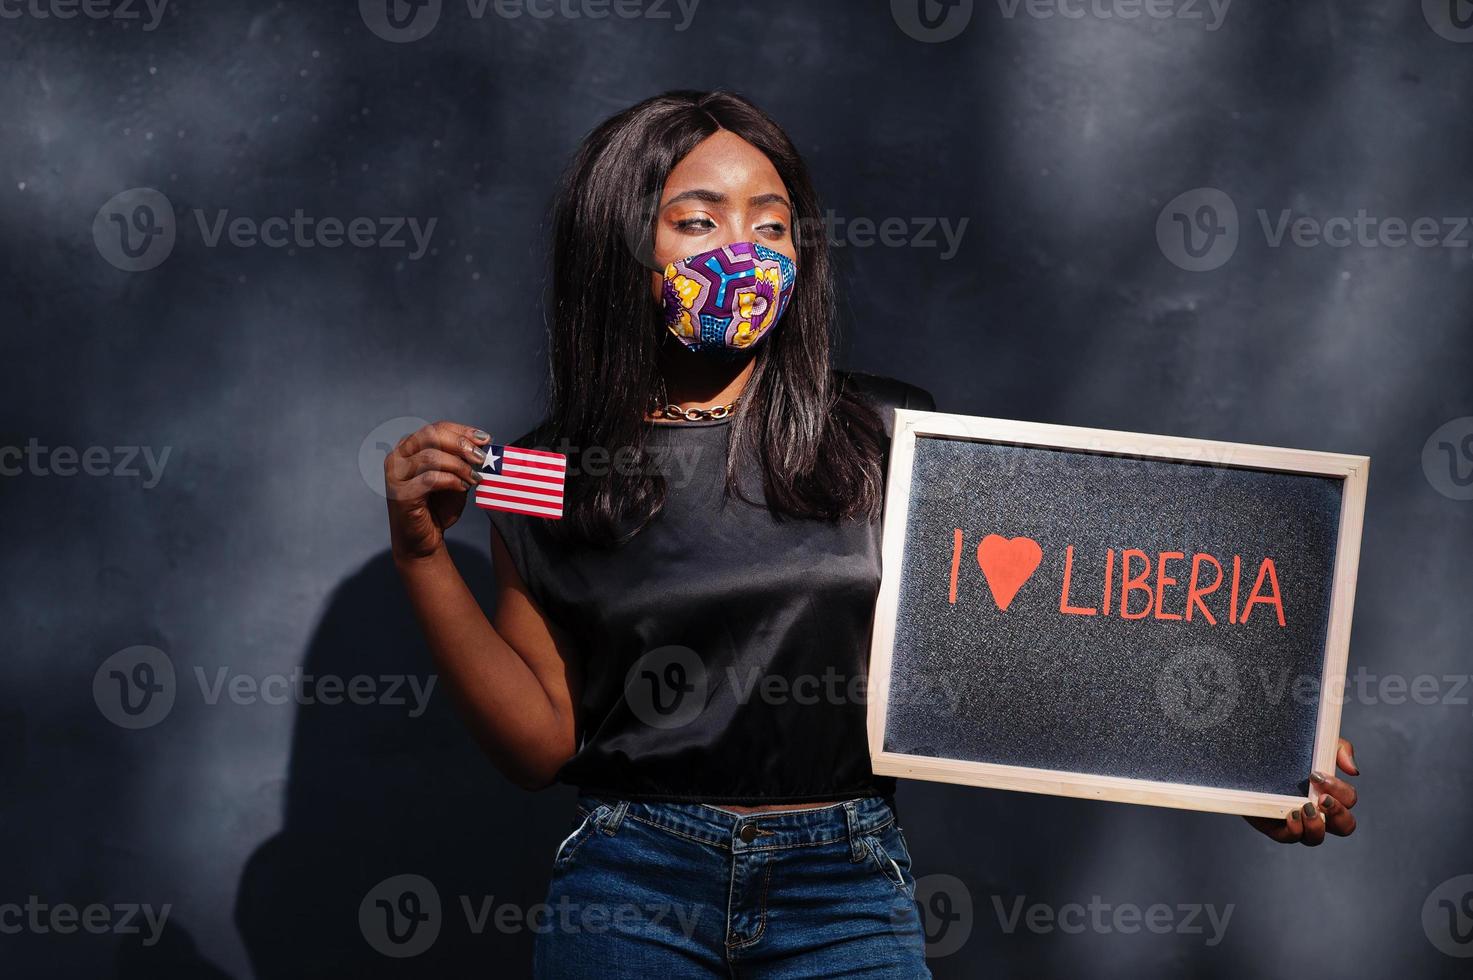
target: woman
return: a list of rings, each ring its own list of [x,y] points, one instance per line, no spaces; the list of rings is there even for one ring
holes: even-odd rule
[[[752,103],[729,93],[670,92],[622,111],[588,135],[567,172],[555,207],[550,342],[551,408],[544,422],[508,444],[569,454],[564,516],[556,521],[490,509],[498,598],[489,622],[452,564],[441,534],[459,517],[492,437],[475,427],[439,422],[406,438],[385,461],[394,557],[437,662],[485,752],[518,784],[533,790],[559,781],[579,788],[577,813],[554,859],[548,905],[568,909],[535,943],[536,972],[555,977],[760,972],[827,975],[862,969],[876,976],[928,977],[909,852],[895,812],[894,780],[868,769],[863,683],[879,576],[880,509],[894,407],[934,410],[929,391],[894,379],[836,371],[830,365],[834,302],[826,240],[816,229],[820,210],[804,165],[786,134]],[[1298,825],[1262,826],[1280,838],[1348,829],[1346,806]]]

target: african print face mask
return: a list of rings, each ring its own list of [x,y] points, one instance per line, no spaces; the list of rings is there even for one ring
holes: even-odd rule
[[[788,256],[753,242],[731,243],[669,264],[664,273],[663,302],[666,327],[690,350],[727,354],[748,350],[765,336],[783,315],[790,300],[797,268]]]

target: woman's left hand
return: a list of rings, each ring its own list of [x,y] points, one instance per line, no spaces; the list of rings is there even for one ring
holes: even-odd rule
[[[1357,790],[1349,783],[1330,774],[1311,773],[1311,787],[1321,792],[1319,802],[1307,802],[1301,809],[1291,812],[1286,819],[1244,817],[1248,822],[1265,835],[1280,843],[1301,843],[1307,846],[1317,846],[1323,842],[1327,832],[1342,837],[1354,832],[1357,823],[1351,811],[1357,800]],[[1360,775],[1354,760],[1351,743],[1340,737],[1336,757],[1337,768],[1350,775]]]

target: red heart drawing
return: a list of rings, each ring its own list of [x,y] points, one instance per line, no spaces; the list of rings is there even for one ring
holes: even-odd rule
[[[978,563],[992,591],[995,603],[1000,611],[1005,611],[1021,588],[1041,564],[1042,552],[1037,542],[1027,537],[1006,538],[990,533],[979,544],[977,554]]]

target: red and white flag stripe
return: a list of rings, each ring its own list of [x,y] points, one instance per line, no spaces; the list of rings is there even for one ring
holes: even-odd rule
[[[547,451],[493,444],[486,447],[487,458],[478,473],[479,480],[475,495],[475,504],[483,508],[554,519],[562,517],[567,461],[567,455]]]

